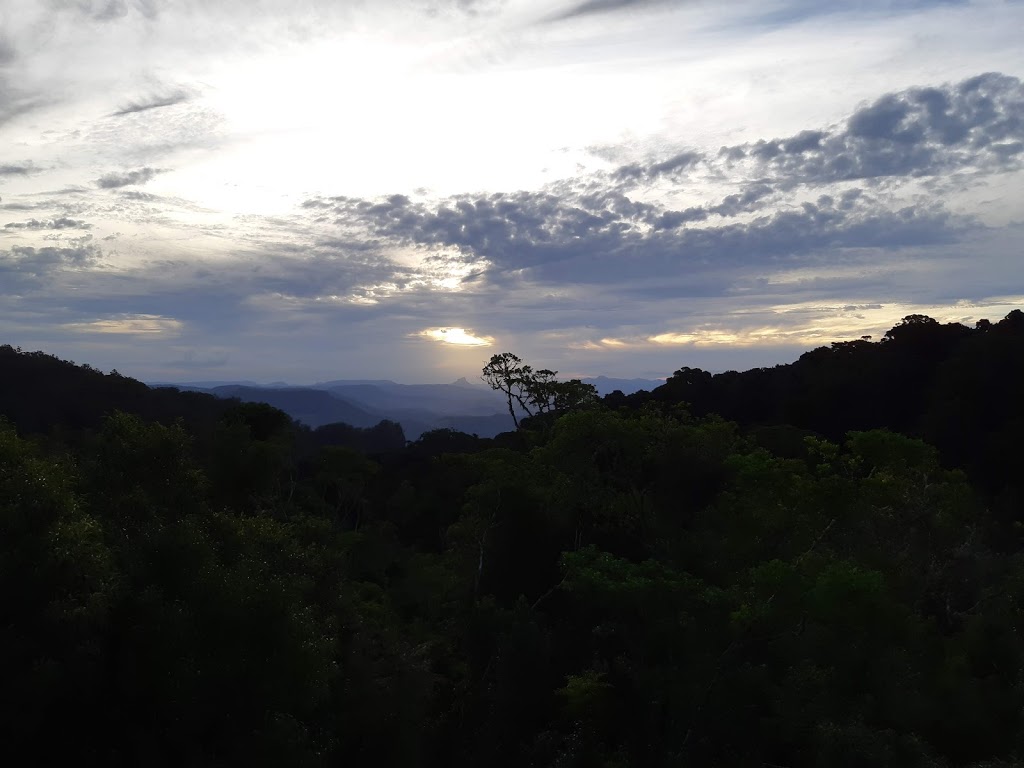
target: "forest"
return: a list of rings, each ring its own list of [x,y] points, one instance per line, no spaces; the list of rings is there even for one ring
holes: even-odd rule
[[[969,327],[910,315],[879,339],[832,343],[779,367],[715,374],[684,366],[655,391],[604,396],[506,354],[494,356],[483,377],[507,396],[519,429],[491,439],[439,429],[407,442],[400,425],[306,427],[270,406],[146,385],[42,353],[0,346],[0,654],[5,752],[37,765],[505,767],[1012,768],[1024,759],[1024,312]]]

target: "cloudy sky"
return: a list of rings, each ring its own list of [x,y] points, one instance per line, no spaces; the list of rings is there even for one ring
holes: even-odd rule
[[[505,350],[571,375],[664,376],[685,364],[719,370],[785,362],[828,341],[878,335],[910,312],[969,323],[1024,307],[1024,4],[1018,1],[618,0],[0,0],[0,340],[149,380],[251,379],[303,382],[346,377],[428,382],[474,375],[491,354]]]

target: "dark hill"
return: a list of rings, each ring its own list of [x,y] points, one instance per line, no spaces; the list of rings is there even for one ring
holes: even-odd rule
[[[141,416],[147,420],[172,423],[180,418],[192,430],[215,423],[233,403],[205,394],[166,388],[151,389],[144,384],[113,371],[106,374],[87,365],[80,366],[42,352],[27,352],[5,345],[0,347],[0,413],[23,434],[47,434],[58,428],[65,430],[95,429],[111,411],[118,410]]]
[[[369,414],[359,408],[319,390],[275,390],[233,386],[218,387],[215,393],[185,390],[169,387],[151,387],[113,371],[105,373],[88,365],[79,365],[42,352],[25,352],[5,344],[0,347],[0,417],[10,422],[21,435],[55,436],[62,440],[71,440],[73,434],[94,432],[112,412],[119,411],[137,416],[147,421],[171,425],[179,422],[205,446],[219,424],[244,401],[270,404],[285,422],[291,422],[288,414],[294,409],[299,419],[311,427],[323,427],[345,422],[332,431],[316,432],[310,439],[317,445],[341,445],[373,453],[399,449],[406,443],[400,426]]]
[[[784,425],[815,433],[840,441],[848,431],[883,428],[920,437],[937,446],[946,464],[966,469],[985,490],[1013,505],[1020,502],[1019,467],[1024,466],[1024,365],[1024,313],[1017,309],[997,324],[982,320],[973,329],[956,323],[943,324],[922,315],[908,316],[876,342],[865,340],[839,342],[807,352],[792,364],[716,374],[684,366],[653,392],[606,399],[610,404],[685,403],[696,415],[718,414],[776,442]]]
[[[266,403],[287,413],[297,420],[311,427],[316,427],[339,422],[358,427],[370,427],[380,422],[381,418],[370,413],[356,405],[323,390],[300,388],[261,388],[230,385],[215,388],[211,391],[219,397],[232,397],[247,402],[259,402]]]

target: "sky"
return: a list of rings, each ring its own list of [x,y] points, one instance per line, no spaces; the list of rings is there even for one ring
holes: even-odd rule
[[[1017,1],[613,0],[0,0],[0,341],[151,381],[246,380],[303,383],[348,377],[434,383],[477,374],[492,354],[508,351],[569,376],[665,377],[684,365],[724,371],[783,363],[831,341],[880,336],[905,315],[921,313],[945,322],[995,321],[1024,304],[1024,3]]]

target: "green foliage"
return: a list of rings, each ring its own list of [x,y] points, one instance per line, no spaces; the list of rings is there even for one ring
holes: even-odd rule
[[[0,355],[19,371],[59,371],[106,407],[105,420],[91,406],[68,410],[6,405],[21,432],[0,421],[0,644],[8,751],[42,764],[511,766],[910,766],[1012,768],[1024,753],[1024,571],[1012,460],[1016,436],[999,427],[983,448],[985,471],[943,442],[953,433],[977,436],[990,406],[971,401],[971,421],[932,412],[911,427],[900,409],[959,401],[961,388],[1006,399],[1016,390],[986,373],[984,388],[954,360],[980,365],[975,348],[1010,353],[1017,348],[1017,317],[969,331],[910,317],[881,343],[845,342],[807,354],[794,367],[718,375],[682,368],[658,394],[597,406],[591,390],[501,354],[485,369],[525,428],[494,441],[437,431],[398,451],[367,457],[358,446],[405,444],[396,424],[362,436],[340,428],[309,431],[271,408],[153,393],[117,376],[1,348]],[[893,369],[915,387],[880,400],[872,376]],[[940,369],[954,386],[920,389]],[[6,380],[6,392],[28,392],[27,386]]]
[[[556,694],[563,699],[564,706],[569,716],[576,720],[587,718],[603,720],[604,714],[611,706],[611,702],[614,695],[613,686],[604,680],[602,674],[591,670],[586,670],[580,674],[568,676],[566,687],[557,690]]]

